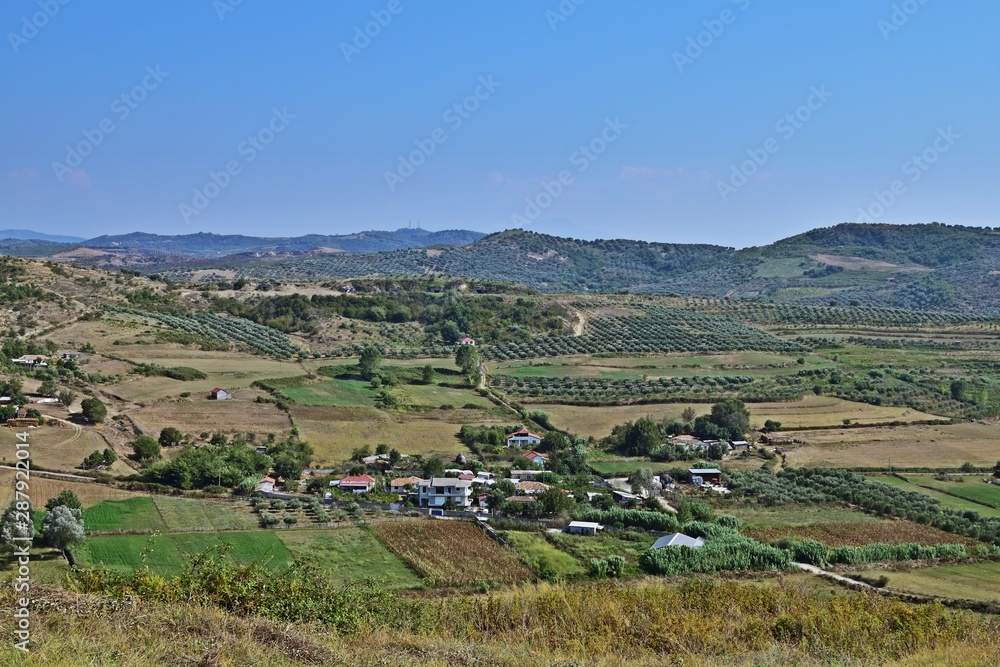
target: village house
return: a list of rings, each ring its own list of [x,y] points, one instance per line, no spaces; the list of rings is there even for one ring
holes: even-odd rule
[[[507,447],[521,447],[538,445],[541,441],[540,437],[530,432],[524,426],[507,435],[505,439]]]
[[[538,476],[546,471],[534,470],[528,470],[512,469],[510,472],[510,478],[515,484],[522,481],[535,481]]]
[[[231,394],[224,390],[220,388],[213,388],[211,391],[211,398],[215,400],[227,400],[231,398]]]
[[[674,533],[672,534],[663,536],[657,539],[650,548],[657,549],[667,547],[678,547],[683,546],[691,548],[701,548],[706,542],[701,538],[693,538],[681,533]]]
[[[368,475],[361,475],[359,476],[349,476],[341,479],[338,486],[342,491],[355,493],[357,494],[370,492],[376,486],[376,479]]]
[[[567,527],[567,532],[571,534],[584,535],[596,535],[598,531],[603,530],[603,526],[597,522],[571,521]]]
[[[471,490],[472,484],[471,480],[464,480],[453,478],[433,478],[429,480],[421,480],[418,487],[419,497],[419,503],[421,507],[441,507],[450,499],[457,507],[466,508],[471,505]]]
[[[463,345],[476,346],[476,341],[473,339],[468,337],[464,337],[458,340],[458,344]]]
[[[390,491],[394,493],[405,494],[416,488],[422,480],[419,477],[413,476],[397,478],[390,481]]]
[[[770,434],[762,434],[760,438],[762,443],[774,446],[775,445],[789,445],[794,443],[794,437],[786,435]]]
[[[520,495],[532,495],[540,493],[549,489],[549,485],[535,481],[520,481],[515,486]]]
[[[538,465],[543,466],[547,462],[549,457],[542,453],[532,450],[530,450],[523,453],[522,456],[527,459]]]
[[[47,367],[46,357],[43,355],[23,355],[20,357],[11,359],[12,363],[16,364],[32,366]]]

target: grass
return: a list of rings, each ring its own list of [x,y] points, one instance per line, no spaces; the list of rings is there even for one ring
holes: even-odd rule
[[[182,573],[186,564],[185,555],[195,555],[225,542],[233,545],[226,553],[228,558],[242,564],[261,562],[274,569],[286,568],[291,562],[291,554],[271,531],[246,531],[221,533],[207,532],[179,533],[165,535],[108,535],[91,537],[79,546],[76,554],[81,564],[96,566],[101,565],[115,570],[130,571],[145,565],[155,572],[164,575],[177,575]]]
[[[363,580],[370,577],[379,581],[382,586],[394,589],[411,589],[421,586],[420,578],[401,560],[381,544],[366,526],[350,526],[336,529],[285,531],[276,533],[278,538],[295,558],[308,558],[313,560],[335,581],[346,583]]]
[[[939,418],[938,417],[906,408],[876,406],[848,401],[834,397],[809,395],[795,402],[751,403],[747,405],[751,415],[751,423],[761,425],[768,419],[781,422],[785,429],[841,426],[845,417],[860,425],[898,421],[919,421]],[[697,404],[677,403],[596,407],[552,404],[532,404],[531,408],[549,413],[554,424],[585,437],[592,436],[599,439],[609,435],[613,426],[648,416],[657,420],[678,418],[686,407],[694,408],[697,415],[706,414],[711,410],[711,404]]]
[[[690,465],[691,462],[682,463],[670,462],[656,462],[640,458],[619,458],[615,459],[588,459],[589,465],[601,475],[627,476],[641,468],[650,468],[655,475],[678,466]]]
[[[894,476],[886,475],[884,476],[870,476],[871,480],[892,485],[909,491],[916,492],[935,498],[944,508],[960,511],[975,511],[984,516],[1000,517],[1000,509],[992,508],[931,489],[920,486],[909,478],[903,479]]]
[[[86,427],[79,430],[47,425],[34,429],[27,430],[29,434],[28,440],[33,463],[48,469],[78,473],[83,460],[86,456],[95,451],[102,451],[110,446],[94,427]],[[10,465],[14,458],[15,429],[0,428],[0,463]],[[58,406],[44,405],[45,414],[64,418],[69,415],[66,410]],[[117,461],[112,467],[112,473],[127,474],[132,471],[123,461]]]
[[[920,594],[992,602],[1000,602],[1000,562],[984,562],[980,563],[951,565],[902,571],[885,572],[889,579],[889,588]]]
[[[953,477],[948,480],[937,479],[933,476],[919,476],[913,475],[906,478],[913,483],[922,486],[927,486],[959,496],[972,501],[993,505],[995,509],[1000,509],[1000,486],[983,482],[980,476],[967,476]]]
[[[789,467],[867,467],[888,469],[890,464],[894,467],[958,468],[967,461],[979,466],[994,465],[998,457],[996,427],[978,423],[962,423],[953,425],[933,426],[917,425],[830,430],[788,433],[799,440],[805,441],[808,445],[788,448],[786,452]]]
[[[884,520],[838,504],[816,505],[789,504],[775,506],[736,506],[723,508],[724,513],[735,515],[746,527],[765,528],[793,527],[827,523],[846,524],[858,524],[880,522]]]
[[[961,537],[930,527],[903,520],[857,523],[823,523],[811,525],[767,528],[747,528],[742,531],[748,536],[766,543],[774,543],[784,538],[813,539],[832,547],[843,546],[862,546],[870,544],[902,544],[913,543],[929,546],[941,544],[963,544],[968,546],[981,545],[975,540]]]
[[[161,531],[169,528],[158,511],[151,497],[138,496],[122,500],[105,500],[98,504],[85,509],[83,515],[85,528],[89,531],[114,531],[144,530]]]
[[[176,498],[156,496],[152,500],[168,530],[174,531],[197,530],[245,530],[258,527],[259,522],[256,516],[251,513],[246,503]]]
[[[138,426],[146,433],[158,434],[164,427],[171,426],[179,428],[182,432],[196,436],[202,432],[246,433],[253,432],[264,434],[273,432],[280,438],[287,437],[291,426],[288,416],[271,403],[254,403],[257,396],[265,396],[263,392],[253,389],[241,389],[235,391],[233,400],[216,401],[208,399],[206,394],[194,394],[188,399],[168,399],[148,402],[130,410],[129,414]]]
[[[367,382],[359,379],[350,379],[336,378],[326,380],[310,386],[282,389],[281,393],[290,399],[302,405],[321,407],[328,406],[357,407],[362,406],[374,406],[376,393]]]
[[[641,572],[638,566],[638,557],[652,545],[656,537],[650,534],[627,532],[605,532],[594,536],[573,535],[561,533],[549,535],[549,539],[558,549],[567,553],[583,564],[589,563],[591,558],[605,559],[612,555],[619,555],[626,558],[625,576],[640,576]]]
[[[509,546],[514,549],[523,560],[530,565],[536,574],[548,578],[562,578],[567,579],[586,574],[587,570],[571,555],[558,549],[549,542],[544,535],[538,533],[517,531],[506,531],[503,536]]]
[[[126,491],[98,483],[81,482],[43,477],[33,474],[30,480],[30,494],[35,507],[43,507],[46,500],[58,495],[62,490],[72,490],[78,497],[85,508],[99,503],[106,500],[118,500],[134,497],[142,494]],[[13,497],[14,490],[13,485],[15,470],[0,470],[0,506],[5,507]]]

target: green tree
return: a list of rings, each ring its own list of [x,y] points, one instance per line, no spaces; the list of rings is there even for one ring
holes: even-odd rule
[[[394,467],[398,464],[401,459],[401,453],[396,449],[394,448],[389,451],[389,459],[390,465]]]
[[[303,467],[300,461],[293,456],[287,453],[283,453],[274,458],[274,470],[277,475],[284,478],[289,483],[295,483],[301,476],[303,471]]]
[[[456,365],[458,365],[469,380],[470,384],[477,385],[480,378],[480,368],[481,358],[477,348],[471,345],[460,345],[456,351]]]
[[[45,397],[53,397],[57,395],[59,391],[59,383],[53,378],[46,378],[41,383],[37,391],[38,394]]]
[[[749,430],[750,414],[742,400],[731,398],[714,404],[709,416],[710,422],[714,424],[726,434],[722,437],[734,440],[743,439],[744,435]]]
[[[689,423],[693,422],[696,416],[696,410],[690,406],[683,409],[681,413],[681,420],[685,423]]]
[[[423,470],[425,477],[429,478],[442,476],[444,473],[444,463],[439,457],[432,457],[425,460],[423,464]]]
[[[107,407],[100,399],[91,397],[83,400],[81,404],[81,412],[84,418],[91,422],[98,423],[104,421],[107,416]]]
[[[71,567],[77,564],[70,548],[75,544],[83,540],[85,536],[84,523],[81,510],[61,505],[46,513],[42,526],[42,535],[48,545],[59,550],[64,556]]]
[[[109,448],[105,448],[102,455],[103,463],[107,466],[112,465],[118,459],[117,455],[115,451]]]
[[[45,505],[46,511],[51,511],[56,507],[61,506],[65,506],[71,509],[83,510],[81,502],[74,492],[70,490],[63,490],[56,496],[49,499]]]
[[[150,436],[144,435],[138,437],[133,441],[132,446],[137,460],[142,463],[150,463],[160,458],[160,445],[158,441]]]
[[[76,392],[69,389],[63,389],[58,392],[57,398],[62,405],[68,409],[69,409],[72,404],[75,400],[77,396]]]
[[[424,384],[433,384],[436,379],[436,374],[432,366],[428,364],[423,367],[421,373],[421,382]]]
[[[769,419],[765,421],[764,427],[764,431],[769,432],[767,433],[774,432],[780,430],[782,423],[777,421]]]
[[[446,320],[439,327],[439,332],[445,344],[452,345],[456,343],[461,337],[462,333],[458,326],[454,321]]]
[[[651,468],[643,467],[636,470],[629,479],[631,485],[631,489],[634,494],[640,494],[644,491],[650,491],[653,486],[653,473]]]
[[[161,447],[172,447],[180,444],[183,436],[177,428],[173,427],[164,427],[159,434],[158,442]]]
[[[561,489],[553,487],[542,492],[535,496],[536,505],[541,512],[547,515],[555,515],[567,513],[574,506],[574,501]]]
[[[382,362],[383,357],[381,351],[373,345],[369,345],[364,348],[361,353],[358,364],[360,372],[365,379],[369,380],[375,376]]]

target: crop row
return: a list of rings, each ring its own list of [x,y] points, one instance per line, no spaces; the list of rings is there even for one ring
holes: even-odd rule
[[[712,299],[689,299],[689,306],[703,308],[706,312],[728,313],[744,321],[762,324],[872,325],[877,326],[923,326],[977,324],[994,324],[1000,322],[1000,318],[995,315],[967,312],[934,311],[872,306],[824,306],[804,304],[766,303]]]

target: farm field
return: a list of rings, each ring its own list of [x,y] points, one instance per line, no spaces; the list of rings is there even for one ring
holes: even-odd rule
[[[605,559],[612,555],[619,555],[626,558],[625,576],[638,576],[642,573],[638,565],[639,556],[654,543],[656,536],[643,533],[617,532],[605,532],[595,536],[572,535],[563,533],[549,535],[551,540],[559,550],[566,552],[581,563],[589,563],[591,558]]]
[[[840,524],[865,524],[885,521],[874,516],[837,504],[816,504],[806,505],[790,503],[776,506],[728,506],[721,509],[724,513],[735,515],[746,527],[760,529],[810,526],[810,525],[831,523]]]
[[[555,377],[621,379],[639,379],[645,376],[653,378],[716,375],[766,375],[793,374],[805,368],[830,367],[835,365],[825,358],[813,355],[784,355],[762,352],[741,352],[729,354],[697,355],[678,354],[625,357],[601,357],[590,355],[581,355],[562,357],[544,361],[534,360],[507,361],[488,364],[488,371],[492,374],[520,377]],[[797,359],[801,356],[805,361],[804,365],[797,364]]]
[[[617,475],[626,476],[640,468],[650,468],[655,475],[675,467],[694,464],[691,462],[656,462],[642,458],[608,458],[588,459],[589,465],[601,475]]]
[[[394,413],[368,408],[321,408],[293,405],[291,411],[302,438],[311,444],[315,451],[314,465],[321,466],[349,459],[353,449],[367,445],[374,450],[379,443],[389,444],[404,454],[438,454],[450,456],[469,450],[458,439],[457,435],[461,424],[498,424],[510,422],[483,410],[439,410],[428,413]]]
[[[918,485],[915,481],[904,480],[891,475],[869,476],[870,480],[888,484],[910,491],[920,493],[936,499],[944,508],[960,511],[975,511],[984,516],[1000,516],[1000,509],[992,508]]]
[[[158,434],[162,428],[169,426],[177,427],[184,433],[196,435],[202,432],[240,433],[253,432],[264,434],[275,433],[278,438],[287,438],[291,427],[288,416],[271,403],[255,403],[254,398],[264,393],[253,389],[235,390],[233,399],[221,401],[211,400],[198,394],[186,399],[169,399],[156,401],[129,411],[131,417],[137,426],[147,433]]]
[[[42,507],[47,499],[57,496],[63,490],[72,490],[79,498],[85,508],[99,503],[105,500],[119,500],[141,495],[139,493],[122,490],[102,484],[47,477],[32,473],[30,480],[31,496],[36,506]],[[0,505],[6,506],[14,496],[13,485],[15,470],[0,469]]]
[[[92,536],[78,547],[76,554],[82,565],[103,565],[108,568],[123,571],[131,571],[145,564],[153,571],[165,575],[177,575],[183,572],[185,565],[185,555],[197,554],[225,542],[232,545],[226,555],[235,562],[246,564],[257,562],[276,570],[286,568],[291,562],[291,554],[271,531],[242,531],[224,533],[202,532],[150,536],[146,535],[112,535]]]
[[[888,576],[889,580],[888,588],[919,594],[992,602],[1000,602],[1000,562],[984,562],[980,563],[949,565],[900,571],[878,572]]]
[[[538,576],[571,578],[575,576],[586,574],[587,570],[572,555],[560,550],[547,541],[544,535],[534,532],[512,531],[506,531],[503,536],[509,546],[514,549],[523,560],[530,565]]]
[[[995,509],[1000,509],[1000,486],[993,484],[987,484],[982,481],[982,475],[952,476],[949,481],[937,479],[933,476],[906,475],[906,479],[916,485],[933,487],[935,489],[957,495],[969,500],[993,505]]]
[[[102,451],[110,446],[94,427],[85,427],[78,430],[47,425],[37,428],[28,430],[31,456],[34,463],[45,468],[70,472],[76,472],[85,457],[95,451]],[[14,459],[15,430],[7,428],[0,428],[0,464],[9,465]],[[111,473],[129,474],[133,471],[124,461],[118,460],[111,467]]]
[[[371,407],[375,405],[376,392],[370,387],[369,383],[359,379],[349,379],[337,378],[324,380],[317,383],[299,387],[286,388],[279,390],[283,395],[301,405],[317,407],[335,406],[344,407]]]
[[[980,544],[975,540],[961,537],[927,526],[904,520],[876,521],[856,523],[825,523],[809,525],[766,528],[748,528],[741,530],[745,535],[765,543],[774,543],[784,538],[813,539],[832,547],[843,546],[862,546],[870,544],[900,544],[913,543],[929,546],[940,544],[962,544],[970,546]]]
[[[421,586],[420,578],[398,557],[381,544],[366,526],[350,526],[342,528],[331,529],[280,531],[275,534],[295,559],[311,559],[333,580],[346,583],[372,578],[380,581],[384,586],[394,589],[411,589]]]
[[[882,423],[892,421],[919,421],[939,418],[912,409],[870,405],[848,401],[834,397],[808,395],[799,401],[772,403],[748,403],[752,424],[762,424],[768,419],[782,422],[784,430],[799,427],[829,427],[842,425],[843,419],[848,418],[855,423]],[[657,404],[594,407],[554,404],[532,404],[530,407],[550,414],[555,425],[586,437],[602,438],[609,435],[613,426],[648,416],[657,419],[677,419],[686,407],[693,407],[698,415],[707,414],[711,408],[710,404],[669,403]]]
[[[981,466],[994,465],[998,458],[997,430],[995,426],[973,423],[962,423],[951,425],[933,426],[919,425],[825,430],[821,431],[791,432],[787,434],[809,444],[785,448],[789,467],[886,467],[891,463],[895,467],[957,468],[966,461]]]
[[[85,509],[83,513],[84,525],[88,531],[162,531],[167,530],[168,526],[158,511],[153,499],[147,496],[138,496],[122,500],[107,500]]]
[[[381,543],[407,563],[422,577],[433,580],[436,587],[467,587],[484,583],[513,584],[532,579],[532,573],[513,553],[493,541],[477,526],[466,522],[438,520],[425,520],[374,524],[371,529]]]

